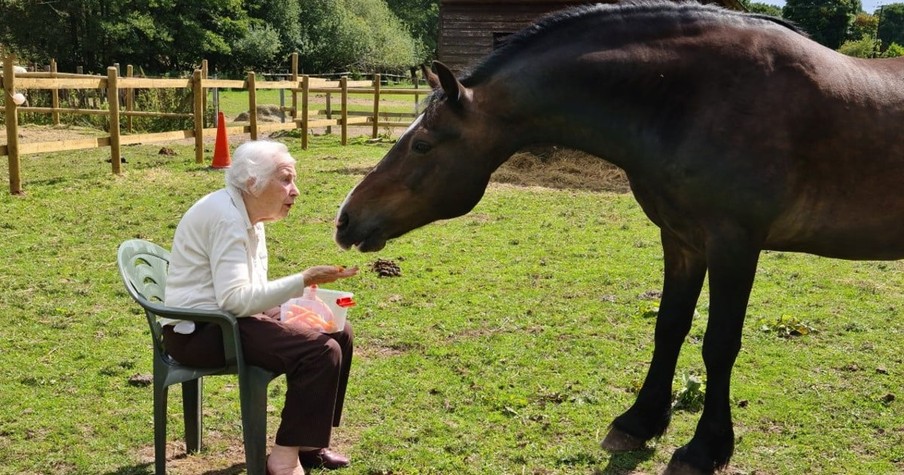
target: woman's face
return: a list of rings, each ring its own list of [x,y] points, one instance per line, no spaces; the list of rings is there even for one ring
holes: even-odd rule
[[[255,196],[248,195],[246,203],[252,223],[275,221],[287,216],[299,192],[295,184],[296,172],[293,164],[281,164],[277,169],[272,177],[264,187],[259,195]]]

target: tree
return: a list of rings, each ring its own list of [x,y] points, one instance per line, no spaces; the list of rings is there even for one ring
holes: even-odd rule
[[[402,71],[417,62],[415,42],[396,16],[388,8],[382,0],[307,0],[301,3],[301,15],[305,20],[301,34],[301,45],[299,51],[303,69],[309,72],[326,72],[353,69],[359,70]]]
[[[774,5],[763,3],[756,2],[752,2],[747,5],[746,6],[749,12],[754,13],[767,15],[782,18],[782,9]]]
[[[899,45],[904,45],[904,3],[897,3],[881,7],[876,13],[878,18],[877,36],[881,41],[883,52],[889,44],[896,43]]]
[[[282,48],[279,32],[268,24],[261,27],[251,27],[242,38],[235,42],[232,48],[233,54],[233,60],[230,64],[238,66],[238,68],[233,67],[229,69],[240,71],[255,70],[271,70],[278,65],[283,55],[280,55]]]
[[[100,0],[73,0],[66,2],[49,2],[38,0],[6,0],[0,6],[0,30],[5,41],[13,51],[30,60],[43,62],[52,58],[58,58],[61,67],[73,67],[83,65],[91,70],[100,71],[106,55],[104,46],[110,44],[105,37],[102,24],[108,16],[118,14],[118,2],[104,2]]]
[[[417,43],[417,57],[420,64],[436,57],[439,10],[439,0],[385,0],[389,7],[407,28]]]
[[[28,61],[45,62],[56,58],[62,71],[72,71],[83,65],[85,72],[102,73],[113,63],[130,64],[149,74],[184,74],[199,66],[202,60],[208,60],[212,71],[229,74],[284,68],[289,54],[298,51],[302,57],[302,67],[311,72],[329,72],[338,70],[401,71],[419,62],[418,47],[409,30],[389,9],[384,0],[12,0],[0,0],[0,44]]]
[[[877,30],[879,19],[877,16],[862,12],[860,12],[855,17],[849,31],[849,39],[853,41],[858,41],[865,36],[876,38]]]
[[[862,10],[861,0],[787,0],[782,10],[783,17],[794,22],[811,35],[812,39],[832,49],[837,49],[847,37],[849,28],[856,14]]]
[[[301,14],[301,4],[303,0],[258,0],[253,2],[246,2],[249,16],[262,22],[277,33],[279,42],[281,46],[277,56],[284,58],[295,52],[299,51],[301,45],[302,25],[305,21]]]
[[[391,11],[383,0],[345,0],[348,14],[346,20],[354,21],[364,33],[358,40],[364,43],[362,50],[364,54],[360,56],[354,66],[359,70],[371,70],[391,72],[400,72],[415,64],[419,60],[416,56],[417,48],[414,40],[408,30],[395,14]]]
[[[244,37],[250,26],[248,17],[242,6],[242,0],[74,0],[60,1],[32,0],[3,0],[0,4],[0,36],[12,49],[34,61],[46,62],[56,58],[62,71],[71,71],[82,65],[87,72],[103,73],[113,63],[134,64],[151,73],[192,70],[204,58],[226,65],[232,54],[232,44]]]

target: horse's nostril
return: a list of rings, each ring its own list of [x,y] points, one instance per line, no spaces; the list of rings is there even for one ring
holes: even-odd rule
[[[336,221],[336,227],[340,230],[344,228],[348,225],[349,218],[347,213],[343,211],[338,217]]]

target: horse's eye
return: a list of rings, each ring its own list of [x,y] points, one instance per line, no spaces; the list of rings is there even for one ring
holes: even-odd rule
[[[425,153],[429,152],[432,147],[427,141],[417,140],[412,145],[412,150],[418,153]]]

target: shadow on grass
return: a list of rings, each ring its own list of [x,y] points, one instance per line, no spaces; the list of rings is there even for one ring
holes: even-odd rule
[[[645,448],[640,450],[628,452],[614,453],[610,457],[608,465],[602,469],[598,469],[593,472],[594,475],[627,475],[635,473],[637,466],[641,463],[648,460],[653,457],[655,450],[652,448]]]
[[[104,475],[149,475],[154,473],[153,463],[144,463],[120,468],[117,470],[105,473]],[[198,473],[198,475],[233,475],[244,474],[246,471],[246,463],[237,463],[227,468],[215,469]]]
[[[153,467],[153,463],[143,463],[145,464],[140,464],[123,467],[121,467],[117,470],[104,473],[103,475],[146,475],[154,473]]]

